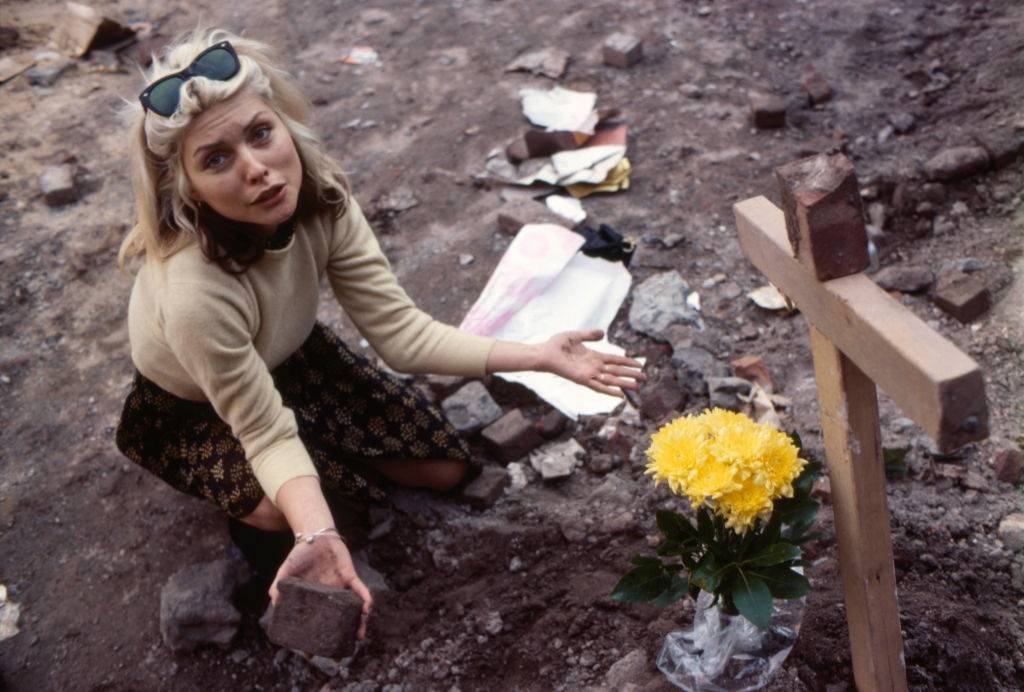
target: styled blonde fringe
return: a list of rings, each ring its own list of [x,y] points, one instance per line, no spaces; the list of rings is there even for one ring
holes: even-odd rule
[[[325,152],[318,137],[308,125],[311,105],[294,83],[292,76],[279,67],[270,47],[264,43],[240,37],[219,29],[197,29],[180,36],[161,56],[155,56],[150,70],[144,74],[146,84],[183,69],[208,47],[225,40],[230,41],[239,57],[240,72],[227,82],[198,77],[191,79],[182,87],[180,107],[171,117],[164,117],[144,110],[137,99],[126,107],[131,131],[131,177],[137,217],[118,252],[118,267],[124,271],[130,258],[141,255],[148,261],[161,262],[197,240],[195,201],[190,196],[188,181],[181,164],[181,145],[188,128],[200,113],[244,90],[261,96],[281,119],[293,139],[303,167],[304,183],[312,185],[320,202],[328,206],[346,198],[350,190],[341,166]]]

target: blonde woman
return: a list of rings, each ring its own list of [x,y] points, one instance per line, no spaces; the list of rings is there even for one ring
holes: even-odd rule
[[[272,565],[271,600],[280,577],[298,576],[351,589],[363,599],[365,617],[372,601],[335,526],[327,498],[377,501],[383,497],[376,476],[406,485],[448,491],[478,469],[465,443],[439,410],[413,390],[354,353],[316,319],[319,282],[325,275],[339,303],[384,361],[396,371],[474,376],[500,371],[543,370],[616,396],[642,378],[637,361],[591,351],[582,342],[599,338],[600,331],[562,333],[539,345],[494,341],[437,322],[416,308],[398,284],[342,172],[308,125],[309,105],[288,74],[275,63],[266,45],[217,30],[188,33],[155,60],[132,116],[132,176],[138,219],[120,249],[119,264],[123,269],[132,257],[142,256],[131,294],[128,319],[132,358],[137,371],[117,431],[117,446],[128,457],[179,490],[217,503],[232,519],[232,537],[249,556],[260,542],[287,536],[287,548]]]

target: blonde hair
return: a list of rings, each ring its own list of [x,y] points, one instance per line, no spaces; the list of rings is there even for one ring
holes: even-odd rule
[[[240,68],[235,76],[224,82],[195,76],[181,86],[179,108],[169,118],[144,110],[137,99],[128,105],[131,134],[131,177],[137,216],[118,253],[118,266],[124,271],[128,258],[143,254],[147,260],[163,261],[201,237],[208,257],[210,240],[198,225],[198,205],[190,196],[188,183],[181,160],[181,145],[185,134],[196,117],[208,108],[246,90],[263,98],[282,121],[292,138],[302,164],[304,197],[314,200],[315,209],[299,209],[306,214],[332,209],[338,215],[343,214],[349,191],[348,183],[338,163],[327,155],[318,137],[307,124],[312,107],[287,72],[278,66],[268,45],[217,29],[197,29],[180,37],[160,56],[154,56],[152,66],[144,76],[147,84],[185,68],[204,50],[221,41],[229,40],[238,56]]]

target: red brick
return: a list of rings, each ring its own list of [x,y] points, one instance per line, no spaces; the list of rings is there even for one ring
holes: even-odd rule
[[[482,435],[485,446],[493,457],[504,463],[515,461],[528,453],[541,444],[542,438],[534,424],[523,415],[519,409],[514,409],[506,414],[483,430]]]
[[[811,105],[816,105],[830,100],[832,95],[832,90],[826,79],[820,74],[814,66],[808,66],[804,74],[801,84],[804,90],[807,94]]]
[[[763,129],[781,128],[785,126],[786,106],[784,99],[775,95],[756,92],[750,92],[749,97],[752,117],[755,127]]]
[[[942,309],[963,323],[969,323],[984,314],[991,306],[991,296],[983,281],[975,276],[963,273],[942,276],[937,284],[933,298],[933,302]]]
[[[483,468],[480,475],[464,488],[461,495],[462,499],[479,509],[484,509],[493,505],[501,496],[510,481],[507,471],[502,467],[490,465]]]
[[[630,68],[641,60],[643,56],[643,48],[641,40],[633,36],[622,33],[616,33],[607,38],[603,47],[603,62],[611,66],[624,69]]]
[[[536,422],[535,426],[540,435],[546,439],[551,439],[560,435],[565,428],[568,419],[558,410],[551,410]]]
[[[1024,460],[1019,449],[1013,448],[999,450],[995,457],[996,476],[1000,481],[1012,484],[1016,484],[1020,481],[1022,469],[1024,469]]]
[[[334,659],[346,657],[353,653],[363,604],[361,599],[350,590],[338,587],[333,587],[293,577],[280,580],[278,584],[280,596],[272,612],[267,638],[280,646]],[[336,540],[329,537],[321,540]]]

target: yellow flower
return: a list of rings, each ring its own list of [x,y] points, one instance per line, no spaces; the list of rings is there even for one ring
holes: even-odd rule
[[[775,499],[793,496],[792,482],[798,477],[806,462],[799,458],[797,448],[787,435],[768,426],[758,424],[742,414],[715,408],[697,415],[677,418],[664,426],[654,434],[647,455],[649,460],[646,472],[658,483],[664,481],[675,494],[686,495],[695,509],[706,503],[726,521],[726,526],[742,534],[760,518],[769,516]]]

